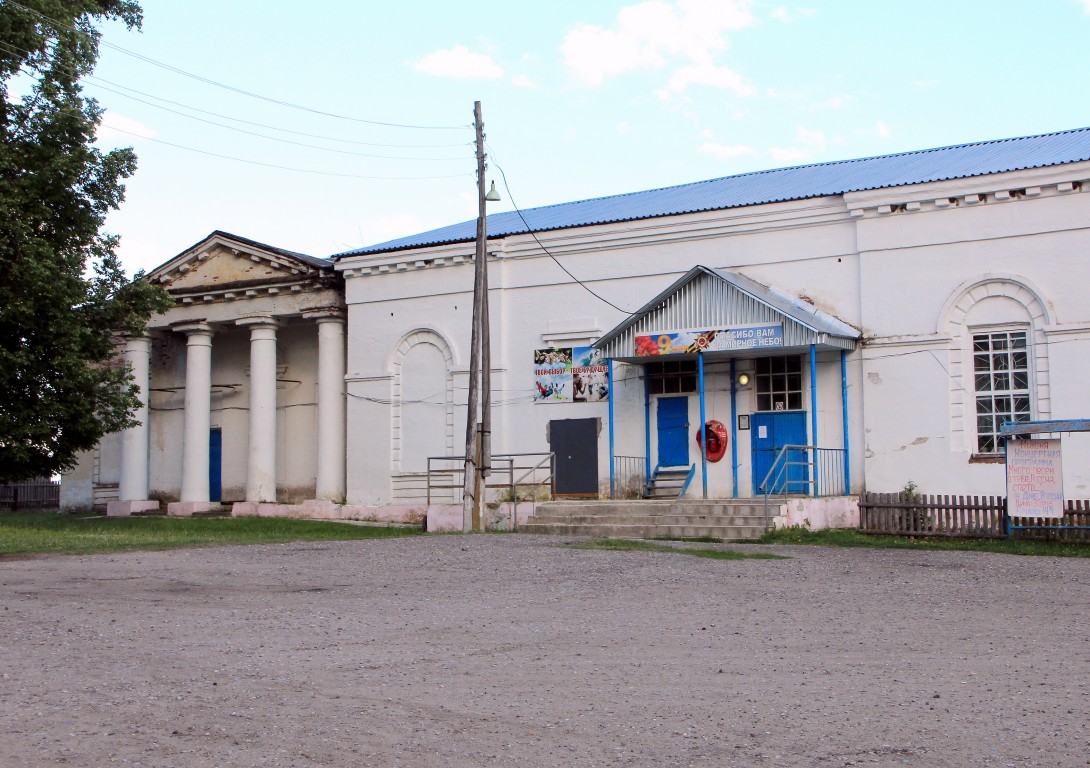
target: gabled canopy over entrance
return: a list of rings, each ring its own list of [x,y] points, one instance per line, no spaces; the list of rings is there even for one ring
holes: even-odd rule
[[[635,363],[649,362],[661,355],[694,354],[700,350],[710,357],[733,357],[815,346],[818,350],[854,350],[861,335],[856,329],[798,299],[776,291],[741,274],[717,270],[697,265],[625,321],[607,333],[593,345],[607,358]]]
[[[750,430],[750,413],[758,427],[750,438],[754,492],[766,495],[782,492],[788,482],[812,496],[848,493],[850,486],[846,357],[862,336],[857,329],[799,299],[774,290],[743,275],[696,266],[593,345],[609,361],[611,382],[613,363],[621,361],[644,369],[644,496],[654,496],[661,473],[689,470],[679,494],[684,495],[697,466],[689,463],[688,445],[691,415],[687,392],[698,393],[702,497],[708,498],[708,446],[717,435],[721,444],[727,430],[720,421],[707,422],[705,374],[706,363],[728,362],[732,494],[737,497],[739,471],[737,386],[750,382],[736,380],[736,358],[762,360],[770,365],[763,375],[759,365],[756,408],[747,407],[744,430]],[[817,353],[834,352],[839,360],[843,425],[841,448],[821,445],[818,435],[818,392]],[[616,495],[616,420],[615,387],[610,387],[609,415],[612,495]],[[655,465],[652,473],[651,379],[658,381],[656,404]],[[799,356],[808,351],[810,376],[804,380]],[[686,379],[676,361],[696,358]],[[671,372],[663,358],[670,358],[678,377],[666,386]],[[803,403],[803,389],[809,390],[809,413]],[[836,468],[821,466],[833,455]],[[777,374],[771,356],[781,356]],[[719,461],[722,450],[711,461]]]

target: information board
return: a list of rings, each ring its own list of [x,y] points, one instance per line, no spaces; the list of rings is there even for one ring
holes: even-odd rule
[[[1011,517],[1062,518],[1064,504],[1061,453],[1061,439],[1008,439],[1007,444],[1006,461],[1008,512]]]

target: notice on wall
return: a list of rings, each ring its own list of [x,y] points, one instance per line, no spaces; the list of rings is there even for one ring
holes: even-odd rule
[[[534,350],[534,375],[535,383],[534,402],[598,402],[607,401],[609,396],[609,378],[607,362],[601,358],[601,352],[588,346],[540,349]]]
[[[1011,517],[1062,518],[1064,505],[1060,438],[1048,439],[1008,440],[1006,458],[1008,510]]]
[[[653,356],[674,354],[771,348],[783,346],[783,325],[779,323],[743,326],[723,329],[705,330],[671,331],[635,336],[635,356]]]

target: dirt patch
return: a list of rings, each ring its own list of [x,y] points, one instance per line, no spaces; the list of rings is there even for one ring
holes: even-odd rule
[[[574,550],[552,537],[502,535],[280,545],[0,561],[0,765],[7,766],[549,766],[1063,766],[1086,765],[1090,618],[1090,561],[963,553],[770,547],[790,560],[713,561],[676,554]]]

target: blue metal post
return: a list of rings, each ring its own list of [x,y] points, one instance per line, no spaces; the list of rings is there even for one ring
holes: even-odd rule
[[[707,456],[707,437],[704,433],[706,421],[705,400],[705,382],[703,352],[699,350],[698,358],[699,397],[700,415],[699,433],[701,437],[702,487],[703,499],[708,499]]]
[[[811,430],[810,443],[814,449],[813,473],[814,495],[816,496],[820,494],[818,466],[818,433],[817,390],[816,345],[811,343],[809,354],[811,393]]]
[[[646,365],[643,367],[644,389],[645,431],[645,484],[651,481],[651,466],[650,462],[651,446],[650,421],[650,386],[648,374]]]
[[[738,437],[736,397],[737,393],[736,378],[736,363],[734,358],[731,358],[730,365],[731,439],[733,489],[732,496],[738,499],[738,472],[739,468],[737,442]]]
[[[846,358],[847,350],[841,350],[840,357],[842,393],[844,468],[843,472],[844,476],[844,491],[846,495],[851,495],[850,448],[849,414],[848,407],[848,388]]]
[[[615,387],[616,381],[614,375],[613,362],[612,358],[607,360],[608,392],[609,445],[610,459],[610,498],[615,500],[615,440],[614,417]]]

